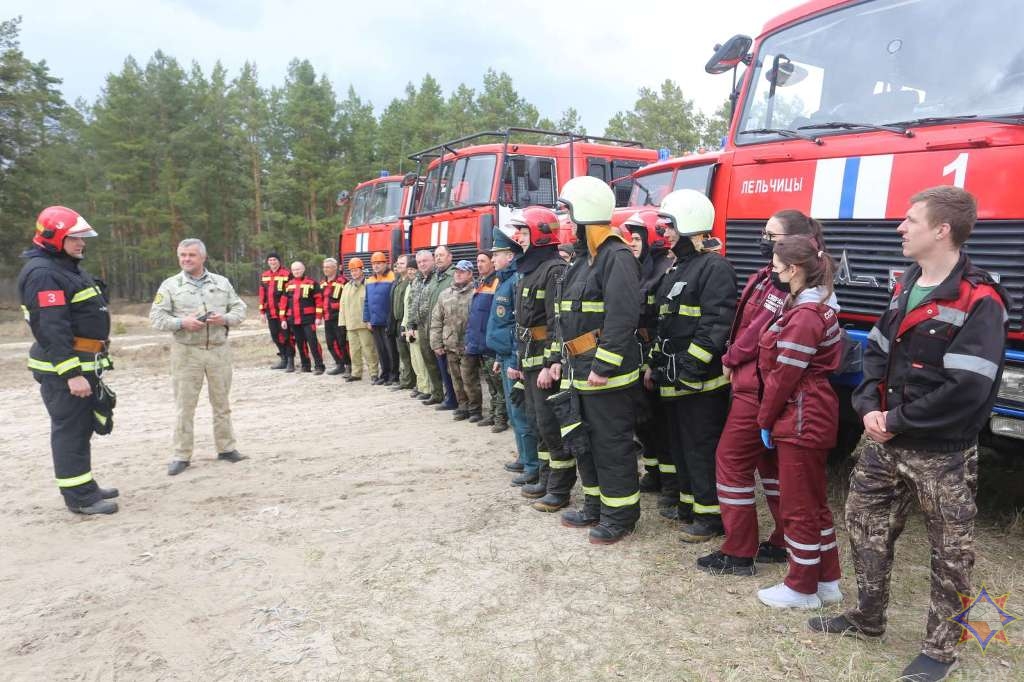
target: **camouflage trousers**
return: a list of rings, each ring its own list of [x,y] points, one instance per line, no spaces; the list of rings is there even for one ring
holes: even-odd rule
[[[931,593],[926,633],[921,652],[943,663],[956,659],[955,649],[962,627],[949,619],[962,609],[958,594],[971,592],[970,577],[974,562],[974,520],[976,515],[977,465],[977,447],[946,453],[909,450],[867,441],[863,452],[852,473],[845,513],[859,593],[857,607],[845,614],[848,620],[866,633],[880,635],[885,629],[895,542],[903,530],[912,502],[915,497],[925,518],[931,553]]]

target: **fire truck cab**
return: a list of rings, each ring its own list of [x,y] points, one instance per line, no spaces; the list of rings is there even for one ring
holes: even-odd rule
[[[931,186],[949,183],[969,190],[978,199],[978,223],[965,249],[974,263],[995,275],[1011,295],[1008,349],[998,399],[990,421],[991,441],[1018,452],[1024,433],[1024,204],[1018,187],[1024,174],[1024,49],[1015,37],[1024,20],[1024,3],[1008,0],[980,4],[963,0],[812,0],[772,20],[756,39],[737,35],[718,48],[705,69],[710,73],[734,73],[734,113],[724,150],[713,154],[682,157],[649,166],[636,173],[630,204],[655,204],[665,188],[690,187],[705,190],[716,206],[715,233],[722,238],[741,284],[763,263],[757,248],[766,220],[779,209],[799,209],[823,222],[828,250],[839,260],[836,287],[846,328],[863,344],[874,320],[887,308],[891,288],[907,266],[896,230],[914,193]]]
[[[359,257],[368,265],[370,255],[376,251],[384,252],[391,262],[399,255],[407,252],[409,221],[406,217],[411,211],[417,190],[415,173],[397,177],[382,170],[382,176],[359,184],[350,195],[342,193],[338,199],[349,204],[344,228],[339,236],[338,249],[340,266],[347,274],[347,262],[354,257]]]
[[[445,245],[450,247],[456,260],[463,258],[474,260],[478,251],[490,248],[493,227],[507,221],[514,209],[536,204],[554,208],[560,188],[573,176],[590,175],[609,182],[625,178],[614,186],[619,204],[626,204],[631,188],[629,177],[635,170],[657,158],[657,151],[643,148],[637,142],[521,128],[511,128],[500,131],[481,133],[451,141],[410,156],[419,163],[424,177],[422,195],[412,221],[410,244],[411,251]],[[517,142],[521,137],[549,139],[556,143]]]

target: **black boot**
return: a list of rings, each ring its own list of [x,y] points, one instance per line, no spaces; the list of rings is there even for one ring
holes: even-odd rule
[[[698,543],[707,541],[719,536],[724,535],[724,528],[720,516],[714,515],[703,515],[695,515],[693,522],[683,524],[680,530],[680,541],[687,543]]]
[[[524,472],[520,473],[511,479],[511,486],[520,486],[537,483],[539,477],[539,473],[535,471],[533,472]]]
[[[523,485],[520,493],[525,497],[536,499],[543,497],[547,492],[547,484],[550,472],[549,468],[545,467],[540,471],[537,483]]]
[[[344,366],[339,364],[330,370],[326,372],[329,375],[338,375],[342,374],[345,370],[344,371]]]
[[[583,509],[577,510],[571,510],[563,512],[561,516],[561,525],[572,528],[582,528],[596,526],[600,519],[600,514],[599,509],[587,509],[585,505]]]
[[[287,363],[284,357],[279,356],[279,360],[277,364],[270,366],[270,370],[282,370],[287,367]]]
[[[661,487],[660,473],[656,470],[647,470],[639,480],[639,491],[642,493],[646,493],[661,492]]]
[[[531,505],[533,509],[538,511],[552,513],[560,510],[568,506],[570,502],[570,495],[560,495],[552,493],[547,493]]]
[[[286,366],[284,370],[287,373],[294,373],[295,371],[294,357],[290,356],[286,360]]]
[[[469,412],[468,421],[474,423],[482,422],[483,418],[481,410],[472,410]]]
[[[723,553],[718,550],[708,555],[698,558],[696,562],[698,569],[717,576],[725,575],[752,576],[756,573],[753,559],[748,557],[737,557]]]
[[[626,528],[606,523],[600,523],[590,529],[589,534],[589,540],[591,544],[613,544],[621,540],[633,532],[633,527]]]

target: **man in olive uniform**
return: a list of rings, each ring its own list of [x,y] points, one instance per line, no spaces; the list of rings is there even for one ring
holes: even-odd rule
[[[40,386],[42,398],[51,419],[51,447],[57,485],[69,510],[83,514],[113,514],[119,508],[112,499],[118,496],[118,490],[100,488],[94,478],[91,466],[91,437],[95,429],[94,397],[98,390],[98,375],[110,364],[106,352],[110,328],[110,318],[104,288],[79,266],[85,251],[85,238],[98,236],[86,220],[76,212],[62,206],[52,206],[42,211],[37,219],[33,246],[22,255],[27,260],[18,277],[18,289],[24,314],[35,339],[29,353],[28,366]]]
[[[238,296],[227,278],[210,272],[205,267],[207,252],[202,240],[189,238],[180,242],[177,252],[181,272],[162,281],[150,310],[150,320],[154,329],[173,332],[173,343],[171,347],[171,375],[176,407],[176,425],[173,441],[173,458],[168,467],[168,475],[178,475],[189,466],[193,454],[195,409],[205,378],[213,415],[214,438],[218,459],[234,463],[246,458],[237,451],[231,420],[230,391],[232,376],[232,357],[228,343],[228,330],[243,323],[247,306]]]
[[[635,336],[641,309],[640,267],[622,237],[610,227],[615,203],[614,193],[606,183],[589,176],[571,179],[563,188],[558,200],[568,207],[571,221],[576,225],[578,252],[563,280],[559,304],[559,316],[565,371],[570,390],[578,393],[581,419],[589,434],[589,447],[576,455],[585,496],[583,510],[563,513],[563,523],[572,527],[590,527],[590,543],[611,545],[633,531],[640,514],[639,480],[633,439],[640,396],[641,347]],[[562,367],[552,367],[556,380],[562,378]]]

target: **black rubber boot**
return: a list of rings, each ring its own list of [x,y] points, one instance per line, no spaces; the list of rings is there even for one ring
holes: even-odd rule
[[[539,472],[538,480],[536,483],[524,485],[521,490],[521,494],[525,497],[537,499],[547,494],[547,485],[550,472],[550,468],[544,467]]]
[[[86,515],[112,514],[118,511],[118,504],[108,499],[101,499],[91,505],[83,506],[68,506],[69,510],[74,513]]]
[[[295,371],[294,357],[288,357],[286,360],[286,366],[284,370],[287,373],[294,373]]]
[[[599,523],[590,529],[589,534],[589,540],[591,544],[603,544],[601,545],[613,544],[623,539],[633,532],[633,528],[625,528],[613,525],[603,523]]]
[[[338,375],[343,374],[344,370],[344,365],[336,365],[335,367],[325,373],[329,375]]]
[[[642,493],[646,493],[661,492],[661,486],[660,473],[655,470],[647,470],[639,480],[639,491]]]
[[[687,543],[698,543],[707,541],[719,536],[724,535],[724,529],[720,517],[716,515],[697,515],[692,522],[683,524],[680,530],[680,541]]]
[[[547,493],[542,497],[534,502],[531,507],[538,511],[551,513],[556,512],[568,506],[570,502],[570,496],[566,495],[559,495],[551,493]]]
[[[287,363],[284,357],[279,357],[279,360],[277,364],[270,366],[270,370],[282,370],[287,367]]]

